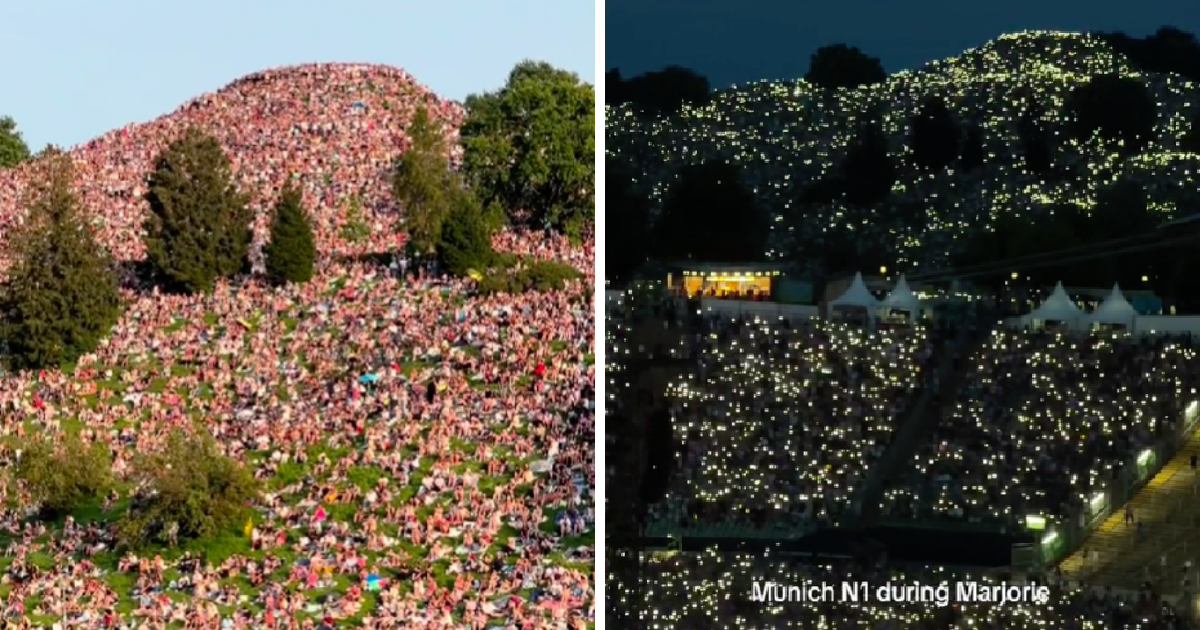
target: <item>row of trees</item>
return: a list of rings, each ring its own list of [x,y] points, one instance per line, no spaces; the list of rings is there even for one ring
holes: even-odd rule
[[[625,79],[618,68],[609,70],[605,76],[606,104],[611,105],[631,104],[637,111],[650,115],[669,115],[679,110],[683,105],[698,106],[708,103],[711,97],[711,88],[706,78],[689,69],[678,66],[670,66],[660,71],[653,71]],[[857,48],[843,44],[836,44],[820,48],[811,56],[810,69],[804,78],[809,82],[824,89],[850,88],[880,83],[886,80],[887,75],[879,59],[867,55]]]

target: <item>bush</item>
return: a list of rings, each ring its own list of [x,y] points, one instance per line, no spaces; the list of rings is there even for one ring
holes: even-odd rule
[[[505,293],[513,294],[534,291],[542,292],[562,289],[568,281],[580,278],[582,274],[575,268],[562,262],[538,260],[515,270],[494,272],[479,283],[479,291],[484,294]]]
[[[20,442],[21,456],[15,467],[15,476],[24,482],[33,502],[40,505],[42,515],[49,519],[65,516],[93,501],[101,500],[114,484],[110,456],[105,446],[100,443],[85,445],[77,434],[67,435],[60,444],[54,444],[51,438],[43,433],[36,437]]]
[[[135,498],[119,529],[120,543],[134,549],[156,544],[173,545],[178,541],[208,539],[235,529],[248,514],[250,501],[257,497],[259,489],[258,483],[247,469],[234,460],[220,453],[216,441],[208,433],[188,434],[178,431],[169,437],[165,448],[159,452],[140,455],[134,462],[132,480],[146,491]]]
[[[290,282],[304,283],[312,278],[315,259],[315,242],[310,220],[302,205],[302,197],[299,189],[289,184],[284,190],[275,208],[271,228],[271,240],[265,249],[265,262],[268,278],[274,283],[280,285]]]

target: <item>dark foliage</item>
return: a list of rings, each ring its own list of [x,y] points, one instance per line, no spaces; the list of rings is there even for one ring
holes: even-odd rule
[[[533,291],[544,292],[561,289],[570,281],[583,277],[579,271],[571,266],[557,261],[537,260],[526,264],[517,269],[497,270],[483,279],[479,285],[479,291],[484,294],[493,294],[498,293],[517,294]]]
[[[857,48],[843,44],[836,44],[819,48],[812,56],[809,70],[805,77],[808,82],[826,89],[852,88],[885,82],[887,76],[879,59],[867,55]]]
[[[458,195],[453,209],[442,227],[437,252],[442,265],[447,272],[460,277],[467,276],[472,271],[483,273],[493,264],[495,257],[490,240],[490,234],[484,214],[477,199],[471,194],[465,192]]]
[[[939,97],[929,97],[921,106],[919,111],[912,121],[912,146],[914,163],[924,169],[940,169],[950,165],[959,157],[960,139],[960,129],[944,100]]]
[[[132,548],[173,544],[175,537],[180,541],[208,539],[239,528],[249,511],[248,504],[258,496],[259,485],[247,468],[222,453],[213,437],[206,433],[188,434],[177,430],[169,437],[162,451],[140,454],[134,462],[132,480],[147,490],[135,499],[120,526],[119,535],[122,544]],[[176,537],[171,535],[171,531],[177,528]]]
[[[154,170],[149,174],[147,198],[152,213],[145,223],[147,254],[159,278],[171,289],[192,293],[211,291],[217,279],[232,277],[245,269],[252,236],[250,229],[253,214],[248,205],[249,197],[238,191],[233,180],[230,160],[216,139],[193,127],[167,148],[156,160]]]
[[[648,72],[623,81],[618,68],[606,72],[606,104],[615,105],[628,103],[638,112],[648,115],[671,115],[679,111],[684,105],[699,106],[707,104],[711,98],[711,88],[707,79],[691,70],[678,66],[670,66],[659,71]]]
[[[838,170],[842,184],[842,193],[847,202],[857,205],[867,205],[880,202],[887,198],[895,181],[895,168],[888,153],[888,140],[879,124],[873,121],[865,124],[861,129],[858,141],[851,148]]]
[[[1070,118],[1069,131],[1071,137],[1081,141],[1089,139],[1097,131],[1104,141],[1112,145],[1120,144],[1122,151],[1127,154],[1134,154],[1141,151],[1152,139],[1157,105],[1140,79],[1115,75],[1100,75],[1074,90],[1067,101],[1066,108]]]
[[[672,260],[689,259],[722,262],[748,262],[763,258],[770,227],[768,214],[757,205],[752,195],[743,187],[739,170],[732,165],[718,161],[685,167],[666,196],[661,213],[654,230],[654,253],[659,259]]]
[[[276,284],[285,284],[290,282],[301,283],[306,282],[312,278],[316,254],[315,249],[315,241],[310,218],[304,208],[301,191],[290,183],[282,192],[281,196],[274,209],[271,227],[271,240],[264,250],[267,275],[270,281]]]
[[[0,346],[7,348],[6,363],[13,369],[56,368],[93,350],[116,322],[122,310],[115,267],[107,251],[96,242],[93,229],[86,221],[73,188],[73,164],[70,157],[51,149],[36,163],[40,172],[24,203],[28,220],[8,235],[13,261],[7,281],[0,289]]]
[[[617,283],[624,283],[644,264],[650,252],[651,217],[649,201],[634,192],[631,186],[631,176],[610,160],[606,168],[606,220],[615,228],[607,234],[605,248],[605,279]]]

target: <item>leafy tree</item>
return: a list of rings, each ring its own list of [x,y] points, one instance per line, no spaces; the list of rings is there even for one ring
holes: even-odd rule
[[[613,236],[606,241],[606,258],[604,271],[608,280],[618,283],[626,282],[647,259],[651,248],[650,235],[652,226],[649,201],[631,190],[631,177],[613,160],[608,160],[606,167],[606,216],[611,225],[619,226],[619,233],[614,231]]]
[[[57,445],[48,434],[40,433],[20,441],[21,454],[14,470],[15,476],[23,482],[34,503],[40,506],[42,516],[51,519],[69,514],[92,502],[101,500],[115,484],[108,449],[100,442],[86,444],[74,433],[65,435]]]
[[[1200,110],[1197,110],[1188,115],[1189,129],[1179,138],[1179,150],[1185,152],[1196,153],[1200,153]]]
[[[12,167],[30,158],[30,151],[21,134],[17,129],[15,120],[10,116],[0,117],[0,168],[7,168]]]
[[[1134,66],[1142,72],[1173,73],[1193,81],[1200,80],[1200,47],[1194,35],[1169,26],[1164,26],[1154,34],[1141,39],[1130,37],[1123,33],[1096,33],[1096,35],[1110,44],[1116,52],[1125,55]]]
[[[1144,84],[1137,78],[1114,75],[1101,75],[1074,89],[1067,100],[1066,110],[1070,120],[1069,131],[1072,137],[1078,140],[1087,140],[1098,131],[1103,140],[1113,144],[1120,143],[1127,153],[1138,153],[1152,140],[1156,114],[1156,104]]]
[[[1032,173],[1042,177],[1051,177],[1054,173],[1054,147],[1051,134],[1042,118],[1044,109],[1040,104],[1034,102],[1017,124],[1017,131],[1020,148],[1026,164]]]
[[[929,97],[923,104],[912,122],[913,159],[918,166],[925,169],[940,169],[950,165],[959,155],[960,129],[944,100],[939,97]]]
[[[547,225],[561,229],[574,217],[589,223],[594,222],[595,172],[595,105],[593,88],[568,71],[556,69],[545,63],[525,61],[518,64],[511,72],[505,87],[495,92],[468,97],[466,104],[469,113],[462,127],[464,166],[474,188],[485,205],[497,201],[507,208],[515,224],[525,219],[536,225]]]
[[[982,130],[977,126],[973,125],[968,127],[963,140],[962,150],[959,160],[959,166],[965,172],[972,172],[984,165],[985,159],[985,154]]]
[[[455,202],[454,196],[462,186],[450,169],[444,132],[431,118],[425,108],[420,107],[407,130],[411,145],[398,160],[393,185],[394,198],[404,207],[405,223],[413,249],[421,255],[427,255],[436,251],[443,225]]]
[[[28,218],[9,235],[13,261],[7,283],[0,287],[0,345],[7,348],[7,361],[13,369],[33,369],[59,366],[93,350],[118,319],[121,307],[117,276],[110,255],[96,242],[92,228],[86,221],[78,198],[73,190],[73,161],[66,155],[51,149],[36,165],[39,171],[24,202]]]
[[[879,59],[865,54],[858,48],[839,43],[819,48],[812,56],[809,71],[805,76],[806,81],[825,89],[852,88],[885,82],[887,76]]]
[[[605,75],[605,104],[613,106],[619,105],[627,102],[626,89],[626,84],[621,74],[619,69],[614,68],[607,71]]]
[[[301,191],[298,187],[290,183],[285,187],[274,209],[271,227],[271,241],[265,248],[265,264],[268,277],[274,284],[283,284],[291,282],[302,283],[312,279],[316,254],[315,249],[315,241],[310,218],[304,208]]]
[[[232,277],[245,268],[252,237],[250,229],[253,214],[248,205],[249,197],[238,190],[233,179],[230,161],[217,139],[191,127],[156,159],[154,170],[149,174],[147,198],[151,213],[145,225],[148,259],[152,267],[169,288],[191,293],[211,291],[217,279]]]
[[[451,274],[462,277],[474,270],[481,273],[491,266],[494,256],[490,240],[490,231],[478,200],[474,195],[464,191],[456,195],[455,204],[441,231],[437,252],[444,269]]]
[[[888,140],[878,122],[870,121],[863,125],[857,143],[851,147],[838,170],[842,184],[842,193],[847,202],[856,205],[869,205],[883,201],[890,193],[895,180],[895,168],[888,153]]]
[[[750,262],[759,260],[764,256],[770,228],[769,217],[756,203],[753,197],[742,185],[740,173],[736,167],[722,162],[709,162],[704,164],[685,167],[665,198],[660,216],[654,230],[655,254],[662,259],[689,259],[713,262]]]
[[[615,103],[631,103],[635,110],[647,115],[658,116],[674,115],[685,105],[696,107],[707,104],[711,98],[711,87],[707,79],[691,70],[680,66],[670,66],[658,71],[648,72],[621,82],[619,71],[611,71],[606,77],[606,100]],[[611,78],[618,88],[615,93],[608,92]]]
[[[249,510],[248,505],[259,494],[259,485],[247,468],[222,453],[213,437],[206,433],[189,434],[178,430],[170,435],[162,451],[139,454],[132,465],[132,482],[145,490],[134,499],[129,510],[119,526],[119,537],[122,543],[134,549],[156,544],[170,545],[179,540],[207,539],[232,530],[241,525]]]

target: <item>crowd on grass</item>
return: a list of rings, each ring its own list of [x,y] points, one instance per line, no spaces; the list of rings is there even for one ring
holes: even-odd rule
[[[912,475],[887,493],[888,510],[901,518],[1020,519],[1029,514],[1067,518],[1087,510],[1087,504],[1140,455],[1178,429],[1188,406],[1197,400],[1195,388],[1200,377],[1200,360],[1190,338],[1134,337],[1121,333],[1074,334],[998,330],[962,363],[967,376],[955,400],[946,401],[938,427],[917,456]]]
[[[640,592],[630,578],[612,572],[606,582],[608,622],[619,627],[628,614],[641,615],[648,627],[693,628],[757,628],[817,630],[869,629],[874,630],[938,630],[949,628],[980,630],[1105,630],[1116,627],[1131,630],[1181,630],[1191,627],[1174,602],[1159,595],[1149,584],[1138,592],[1122,593],[1065,582],[1053,576],[1027,576],[990,572],[973,572],[936,567],[903,567],[879,560],[820,560],[803,557],[710,551],[655,555],[643,561],[644,583]],[[855,602],[841,595],[841,584],[866,582],[873,591],[881,585],[951,585],[975,583],[981,585],[1039,585],[1049,588],[1047,602],[1018,601],[1002,604],[970,602],[941,606],[936,602]],[[755,599],[755,583],[761,588],[768,583],[791,586],[831,584],[839,595],[819,601],[793,602],[763,602]]]
[[[1137,458],[1179,432],[1189,405],[1194,405],[1200,365],[1193,342],[1186,338],[1136,337],[1122,332],[998,331],[980,335],[981,343],[940,343],[983,321],[978,317],[946,317],[924,324],[866,327],[821,318],[796,321],[712,317],[685,319],[659,314],[660,319],[677,328],[675,355],[687,359],[686,373],[669,387],[677,464],[664,500],[652,508],[653,531],[662,534],[758,536],[829,522],[855,506],[855,497],[915,401],[927,392],[926,413],[937,416],[919,442],[912,466],[901,466],[902,475],[884,481],[884,514],[897,520],[967,520],[1015,524],[1032,515],[1062,521],[1088,515],[1096,496],[1112,487],[1122,473],[1130,474]],[[937,348],[960,353],[948,371],[940,371]]]
[[[157,449],[173,429],[210,431],[224,452],[252,469],[265,487],[244,530],[180,548],[122,549],[111,526],[134,490],[124,486],[102,504],[59,523],[41,522],[23,484],[6,472],[0,476],[1,612],[4,628],[161,629],[425,628],[581,629],[594,618],[595,425],[592,291],[595,247],[541,232],[502,231],[493,239],[497,251],[566,262],[585,274],[560,290],[482,296],[471,281],[446,278],[399,258],[385,265],[346,255],[401,250],[386,172],[404,143],[403,128],[419,100],[432,105],[450,123],[462,115],[457,105],[437,100],[401,71],[379,66],[331,64],[269,71],[247,77],[151,123],[120,129],[71,151],[86,208],[94,215],[100,240],[121,260],[141,259],[144,177],[154,156],[186,125],[197,124],[221,138],[242,186],[255,192],[257,243],[266,238],[268,207],[285,179],[298,175],[313,219],[319,256],[313,281],[276,289],[255,278],[220,283],[211,295],[168,295],[144,286],[125,286],[125,314],[98,350],[61,369],[0,375],[0,462],[11,465],[15,440],[32,433],[73,434],[108,446],[118,478],[127,472],[134,454]],[[22,219],[16,209],[28,170],[0,172],[0,230]],[[359,199],[370,238],[350,244],[339,236],[351,195]]]

